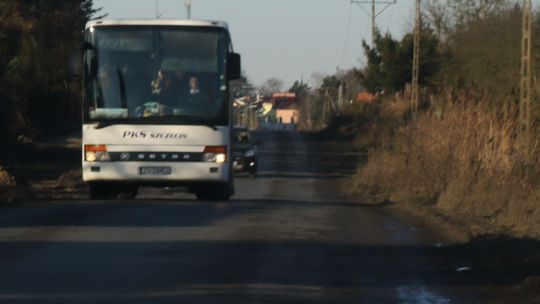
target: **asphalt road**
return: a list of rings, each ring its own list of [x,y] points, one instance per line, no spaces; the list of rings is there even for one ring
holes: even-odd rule
[[[264,143],[260,150],[260,175],[256,179],[241,175],[236,179],[237,195],[229,202],[198,202],[190,195],[167,190],[145,189],[136,200],[29,202],[0,208],[0,303],[526,303],[526,297],[517,286],[531,274],[536,274],[526,262],[503,266],[507,256],[515,258],[516,252],[494,255],[489,243],[459,244],[436,227],[420,223],[387,206],[371,206],[342,196],[338,186],[340,179],[354,172],[356,161],[363,156],[351,152],[345,144],[323,143],[296,133],[258,133]],[[508,239],[508,249],[524,245]],[[501,248],[502,241],[498,239],[496,248]]]

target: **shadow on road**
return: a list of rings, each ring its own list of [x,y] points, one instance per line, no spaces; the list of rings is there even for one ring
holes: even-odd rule
[[[43,242],[0,242],[1,287],[0,302],[19,303],[53,303],[57,301],[73,303],[90,303],[95,300],[104,303],[169,303],[191,299],[204,303],[232,303],[247,303],[254,300],[275,301],[282,303],[316,303],[331,300],[335,303],[355,303],[367,301],[388,301],[392,303],[446,303],[452,299],[447,293],[460,295],[461,303],[481,303],[497,296],[489,291],[498,288],[509,288],[524,281],[526,277],[540,274],[538,261],[526,261],[527,253],[531,250],[539,251],[539,243],[523,240],[481,240],[470,244],[438,248],[427,246],[358,246],[308,242],[189,241],[164,242],[53,242],[41,251],[41,259],[29,261],[23,266],[8,261],[45,246]],[[491,250],[502,250],[501,246],[512,246],[508,257],[513,261],[511,270],[502,260],[493,260]],[[55,283],[48,280],[52,275],[50,268],[54,269]],[[514,304],[524,300],[513,297]],[[515,258],[521,259],[522,263],[515,264]],[[156,251],[162,254],[148,256]],[[46,263],[48,267],[42,267],[40,263]],[[486,293],[479,294],[479,289]]]
[[[231,239],[219,239],[222,232],[221,221],[228,220],[230,224],[243,217],[252,216],[261,220],[274,210],[285,207],[297,215],[314,208],[343,208],[368,211],[380,207],[334,202],[262,200],[237,200],[227,203],[196,202],[188,200],[174,201],[169,200],[98,202],[85,204],[47,203],[32,207],[3,207],[0,211],[0,303],[52,303],[69,300],[71,304],[114,299],[114,303],[143,303],[147,301],[165,303],[188,299],[199,300],[203,303],[230,298],[242,303],[260,299],[267,301],[308,303],[327,298],[337,303],[357,303],[358,299],[369,301],[400,301],[400,292],[407,294],[407,301],[422,294],[417,288],[428,288],[430,293],[437,291],[441,294],[427,294],[430,303],[443,303],[447,293],[473,297],[471,303],[481,303],[493,296],[492,291],[521,284],[527,277],[540,276],[540,242],[502,237],[483,238],[464,244],[441,246],[435,244],[395,245],[339,243],[335,241],[286,240],[270,227],[232,225]],[[102,227],[108,230],[92,232],[93,238],[77,241],[77,233],[72,239],[65,235]],[[122,240],[109,239],[113,234],[122,232]],[[17,229],[9,232],[10,238],[2,232],[7,229]],[[38,236],[21,237],[38,231]],[[144,241],[130,241],[141,237],[146,234]]]

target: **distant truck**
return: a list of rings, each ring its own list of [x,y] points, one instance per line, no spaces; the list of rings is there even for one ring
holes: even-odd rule
[[[83,147],[82,164],[83,179],[89,186],[91,197],[96,199],[115,198],[121,192],[136,195],[139,186],[185,186],[200,199],[227,200],[234,193],[232,135],[232,103],[229,99],[229,81],[240,78],[240,55],[232,52],[232,45],[227,23],[215,21],[174,20],[97,20],[86,23],[83,57],[84,84],[82,142]]]

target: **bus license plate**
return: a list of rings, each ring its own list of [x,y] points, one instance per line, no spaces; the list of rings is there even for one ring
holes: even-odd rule
[[[151,175],[156,176],[171,175],[171,167],[140,167],[139,170],[139,174],[142,175],[149,176],[147,175],[153,176]]]

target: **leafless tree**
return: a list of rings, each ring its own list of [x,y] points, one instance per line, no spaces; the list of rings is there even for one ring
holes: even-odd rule
[[[452,16],[454,16],[456,25],[465,25],[470,22],[477,20],[481,20],[487,17],[492,14],[500,11],[506,8],[511,4],[511,0],[446,0],[447,5],[452,11]]]
[[[283,88],[284,84],[282,80],[273,77],[267,80],[262,84],[260,88],[260,92],[265,95],[270,95],[275,92],[280,92]]]
[[[444,40],[445,36],[448,32],[451,26],[451,22],[450,11],[448,5],[444,1],[436,0],[428,0],[424,5],[424,9],[423,9],[426,20],[429,24],[434,29],[437,36],[440,39]]]
[[[313,80],[315,84],[314,88],[319,88],[322,84],[324,79],[327,75],[324,74],[319,72],[316,72],[311,75],[311,79]]]

